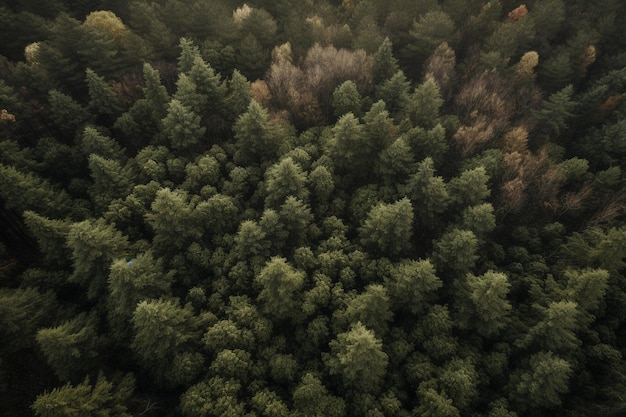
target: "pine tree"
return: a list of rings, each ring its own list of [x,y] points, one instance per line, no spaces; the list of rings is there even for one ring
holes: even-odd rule
[[[338,334],[336,339],[330,342],[331,353],[327,360],[327,365],[331,375],[340,375],[345,387],[360,392],[376,393],[381,391],[381,384],[387,370],[388,356],[382,349],[382,343],[373,333],[358,321],[349,331]]]
[[[304,202],[307,198],[309,193],[306,187],[307,183],[307,178],[301,167],[290,157],[286,157],[267,169],[266,174],[266,179],[267,195],[265,199],[265,207],[277,209],[284,203],[287,197],[295,197]]]
[[[389,295],[385,287],[378,284],[373,284],[367,286],[364,292],[360,294],[348,303],[345,314],[349,322],[354,323],[360,322],[368,329],[369,329],[378,337],[382,339],[386,334],[389,326],[389,324],[393,317]]]
[[[305,276],[303,272],[296,269],[287,263],[286,259],[278,257],[273,257],[266,264],[259,274],[255,279],[255,283],[262,287],[257,299],[261,304],[261,311],[275,320],[281,321],[286,319],[297,320],[299,315],[299,310],[300,300],[302,295],[300,291],[304,283]]]
[[[86,82],[88,87],[89,97],[88,109],[97,114],[104,114],[117,117],[122,110],[122,105],[115,91],[110,84],[106,82],[104,78],[98,75],[96,72],[89,68],[86,68]]]
[[[97,319],[95,315],[82,314],[56,327],[39,329],[36,336],[36,340],[48,363],[53,369],[58,378],[63,381],[69,381],[86,374],[92,370],[97,362],[99,353],[104,347],[104,339],[97,334]]]
[[[178,67],[177,67],[179,75],[182,74],[188,74],[191,70],[194,64],[196,58],[201,57],[199,48],[194,44],[193,40],[189,39],[190,38],[181,37],[179,43],[179,47],[181,51],[178,57]]]
[[[334,111],[334,115],[338,118],[348,113],[351,113],[357,116],[359,116],[361,112],[361,97],[358,91],[355,83],[348,79],[335,89],[332,96],[332,104]]]
[[[408,198],[404,198],[392,204],[388,204],[380,203],[372,208],[359,232],[361,239],[365,246],[375,251],[374,253],[384,256],[396,257],[407,253],[412,246],[411,241],[413,230],[413,208],[411,202]]]
[[[339,417],[344,417],[346,413],[346,405],[342,398],[332,395],[324,385],[320,379],[311,373],[306,373],[302,378],[300,383],[293,393],[293,402],[295,410],[303,417],[314,417],[318,416]]]
[[[132,413],[128,412],[127,405],[130,401],[134,390],[135,380],[132,374],[128,374],[117,381],[108,381],[102,372],[100,372],[93,386],[87,376],[82,383],[75,385],[68,384],[60,388],[56,388],[51,391],[38,395],[32,406],[34,413],[39,417],[78,417],[87,415],[100,416],[109,416],[130,417]]]
[[[194,149],[203,141],[203,136],[206,131],[205,127],[201,127],[201,118],[189,108],[176,99],[172,99],[169,105],[167,115],[162,122],[162,133],[167,139],[173,149],[183,151],[189,151]]]
[[[399,68],[397,59],[393,55],[392,43],[387,36],[380,45],[373,57],[372,70],[373,75],[372,78],[374,84],[378,86],[399,72]]]
[[[413,314],[420,314],[427,310],[428,306],[436,299],[436,295],[435,291],[442,287],[443,283],[436,275],[434,267],[430,260],[405,260],[393,265],[385,279],[386,288],[388,288],[391,299],[395,308],[407,310]]]
[[[67,239],[67,244],[72,252],[73,273],[67,280],[76,283],[87,289],[87,298],[94,300],[101,296],[105,289],[111,263],[115,259],[125,256],[128,249],[128,239],[113,227],[100,218],[96,220],[87,220],[71,225]]]

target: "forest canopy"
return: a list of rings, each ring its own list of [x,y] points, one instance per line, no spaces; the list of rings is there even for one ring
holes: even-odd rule
[[[166,0],[32,1],[0,2],[0,179],[0,414],[7,416],[360,417],[412,417],[619,416],[626,412],[626,179],[621,167],[626,165],[626,7],[623,1],[505,0],[316,0],[304,1]]]

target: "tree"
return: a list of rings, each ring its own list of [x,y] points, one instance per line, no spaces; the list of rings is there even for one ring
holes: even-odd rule
[[[332,97],[332,104],[334,111],[334,115],[338,118],[348,113],[351,113],[358,116],[361,112],[361,97],[354,82],[350,80],[347,80],[337,87],[334,91]]]
[[[450,198],[447,186],[443,178],[439,176],[435,176],[434,163],[432,158],[428,157],[417,165],[416,173],[411,176],[404,187],[402,187],[404,192],[414,201],[420,203],[415,205],[415,213],[420,221],[425,225],[436,225],[436,220],[442,212],[443,214],[448,206]]]
[[[540,110],[533,112],[533,116],[537,119],[538,123],[547,130],[547,133],[551,134],[560,135],[561,131],[566,128],[569,119],[573,117],[577,104],[572,98],[573,92],[573,85],[569,84],[558,92],[551,94],[549,98],[543,102]]]
[[[528,332],[526,344],[531,345],[537,345],[547,351],[554,352],[571,352],[578,348],[581,343],[576,335],[579,325],[578,320],[580,312],[578,311],[576,302],[571,301],[550,302],[547,308],[541,309],[544,317],[533,327]]]
[[[98,213],[104,212],[112,201],[116,199],[122,199],[129,195],[133,186],[131,179],[132,175],[130,169],[122,167],[119,162],[101,157],[96,154],[89,155],[89,166],[90,172],[93,182],[90,192],[91,199]]]
[[[460,176],[452,179],[447,185],[452,201],[462,206],[478,205],[491,194],[488,185],[489,178],[484,167],[480,166],[476,168],[463,171]]]
[[[434,267],[430,260],[405,260],[393,265],[385,279],[386,288],[388,289],[394,308],[409,310],[413,314],[418,314],[424,312],[436,298],[435,291],[442,287],[443,283],[436,275]]]
[[[417,391],[418,396],[420,399],[420,404],[414,411],[416,415],[431,417],[460,417],[460,411],[454,406],[452,401],[444,391],[440,392],[425,382],[420,384]]]
[[[271,159],[277,154],[280,146],[280,137],[276,137],[276,133],[271,127],[271,123],[268,119],[268,112],[259,104],[255,100],[251,100],[246,112],[241,115],[234,124],[233,129],[235,136],[237,149],[234,159],[236,163],[245,166]]]
[[[429,129],[434,128],[438,119],[440,109],[443,103],[440,90],[435,80],[431,78],[427,78],[423,83],[416,87],[413,93],[409,96],[409,100],[407,104],[407,110],[408,116],[413,126],[418,126]]]
[[[138,303],[132,316],[133,336],[130,346],[144,368],[155,376],[157,384],[165,386],[189,379],[186,375],[181,377],[175,373],[176,369],[171,367],[172,361],[185,352],[194,351],[189,347],[198,345],[201,337],[200,329],[203,324],[201,318],[194,316],[190,305],[181,307],[178,300],[161,298],[157,300],[153,299],[144,300]],[[202,368],[194,367],[192,375],[197,375]],[[194,362],[198,363],[197,357]]]
[[[345,314],[347,319],[350,323],[355,323],[360,322],[380,338],[385,336],[389,327],[389,323],[393,317],[389,295],[385,287],[378,284],[371,284],[366,287],[365,291],[357,296],[348,303]]]
[[[197,57],[201,57],[199,48],[194,44],[193,40],[189,39],[190,38],[180,37],[179,43],[180,53],[177,60],[178,61],[178,65],[177,69],[179,74],[188,74],[191,70]]]
[[[90,99],[87,107],[98,114],[104,114],[117,117],[122,110],[122,105],[113,87],[94,71],[87,67],[86,72],[86,81]]]
[[[155,233],[153,240],[153,246],[156,251],[161,252],[169,252],[173,246],[180,249],[186,248],[188,244],[197,239],[201,236],[202,231],[196,227],[194,215],[194,205],[188,201],[188,194],[181,190],[172,190],[168,188],[161,188],[156,194],[154,201],[151,206],[151,211],[145,216],[148,223],[153,229]]]
[[[85,126],[79,146],[81,152],[85,159],[89,158],[91,154],[95,154],[103,158],[116,161],[119,163],[124,163],[126,159],[124,150],[116,140],[105,135],[94,126],[90,125]]]
[[[364,223],[359,232],[362,241],[365,246],[378,251],[382,256],[400,256],[408,252],[412,246],[411,241],[413,230],[413,208],[411,202],[408,198],[404,198],[392,204],[380,203],[371,209]]]
[[[102,372],[100,372],[93,386],[87,376],[82,383],[75,385],[68,384],[60,388],[56,388],[51,391],[38,395],[32,406],[35,415],[42,417],[78,417],[88,415],[102,417],[116,416],[123,417],[130,417],[132,413],[128,412],[127,405],[131,399],[134,390],[135,380],[132,374],[127,374],[118,380],[108,381]]]
[[[267,195],[265,199],[265,207],[277,209],[284,203],[287,198],[291,196],[303,201],[307,199],[309,192],[306,187],[307,183],[306,175],[298,164],[294,162],[291,157],[287,157],[278,162],[267,169],[266,173]]]
[[[520,409],[552,408],[561,404],[561,394],[568,392],[568,383],[573,371],[572,366],[570,363],[551,352],[542,351],[531,356],[528,369],[524,370],[514,379],[515,384],[511,393],[511,399],[517,402]]]
[[[334,417],[341,417],[345,416],[345,402],[339,397],[330,394],[320,379],[313,374],[309,372],[302,377],[300,383],[293,393],[292,397],[295,410],[298,416],[307,417],[319,417],[323,416]]]
[[[71,136],[89,120],[91,116],[87,110],[73,99],[72,97],[57,90],[50,90],[48,99],[50,106],[51,118],[58,128],[65,134]]]
[[[373,56],[372,69],[372,80],[375,85],[379,85],[399,72],[399,68],[397,59],[393,55],[392,41],[387,36],[380,45]]]
[[[420,63],[418,70],[439,44],[445,41],[451,42],[455,29],[455,25],[451,18],[443,11],[433,10],[421,15],[418,20],[414,21],[410,31],[411,41],[405,48],[404,55],[411,58],[416,62]]]
[[[187,151],[199,145],[206,130],[200,123],[200,117],[189,108],[183,105],[180,101],[173,99],[170,103],[167,115],[163,120],[163,127],[162,132],[171,144],[172,148],[178,150]]]
[[[383,101],[392,116],[400,120],[406,111],[410,98],[410,88],[411,84],[402,70],[399,70],[387,79],[378,84],[376,88],[376,98]]]
[[[97,332],[97,316],[81,314],[76,317],[56,327],[39,329],[36,336],[36,340],[48,363],[53,369],[58,378],[62,381],[70,381],[91,371],[96,363],[99,353],[104,347],[105,339],[99,336]]]
[[[236,69],[232,73],[231,79],[228,82],[228,92],[224,102],[227,109],[225,113],[231,122],[246,111],[252,98],[250,83],[247,78]]]
[[[206,380],[202,381],[192,386],[180,396],[180,408],[183,416],[188,417],[237,417],[245,414],[244,404],[241,403],[238,398],[242,388],[240,383],[234,380],[216,376]]]
[[[477,252],[478,250],[478,240],[473,232],[456,228],[445,233],[433,243],[434,247],[433,259],[438,270],[451,270],[460,273],[469,271],[474,265],[478,258]]]
[[[0,350],[0,355],[11,354],[20,350],[35,347],[35,334],[40,329],[52,325],[59,311],[59,306],[55,294],[51,291],[41,292],[34,288],[20,288],[16,289],[0,288],[0,336],[4,342]]]
[[[71,225],[67,239],[67,244],[72,252],[72,259],[73,273],[67,280],[74,282],[87,289],[87,298],[94,300],[102,295],[106,287],[111,262],[126,255],[129,245],[127,237],[100,218],[96,220],[87,220]]]
[[[300,301],[302,296],[301,289],[305,280],[305,274],[288,264],[286,258],[273,257],[266,264],[259,274],[255,279],[255,283],[262,287],[257,299],[261,304],[261,311],[276,320],[287,320],[285,319],[297,320],[300,314],[299,310]]]
[[[131,328],[130,324],[137,305],[140,301],[147,299],[156,299],[170,295],[170,289],[173,279],[173,273],[163,271],[162,260],[154,258],[151,252],[143,252],[131,259],[124,258],[113,261],[108,279],[109,294],[107,300],[108,318],[115,332],[113,335],[119,340],[124,340],[131,335]]]
[[[66,266],[70,263],[71,255],[65,243],[70,229],[71,221],[50,219],[31,211],[26,211],[23,216],[26,226],[37,241],[39,248],[43,255],[44,261],[49,265]]]
[[[488,271],[480,276],[469,274],[466,277],[469,293],[469,298],[473,306],[475,313],[476,320],[471,320],[470,324],[472,324],[476,326],[480,334],[487,336],[493,335],[507,325],[507,318],[512,308],[511,304],[507,299],[510,288],[508,277],[503,273],[492,271]]]
[[[336,339],[330,342],[331,353],[327,360],[327,365],[331,375],[340,375],[345,387],[360,392],[378,393],[381,389],[381,384],[386,372],[388,361],[388,355],[383,351],[381,342],[373,333],[358,321],[350,327],[349,331],[338,334]]]

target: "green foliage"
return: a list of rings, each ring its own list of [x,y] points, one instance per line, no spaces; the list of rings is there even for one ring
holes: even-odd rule
[[[294,319],[298,319],[300,299],[301,295],[300,290],[304,283],[305,276],[303,272],[296,269],[287,263],[286,259],[277,257],[273,257],[265,266],[255,279],[255,283],[261,286],[261,290],[257,298],[260,303],[262,312],[271,317],[277,320]]]
[[[256,1],[246,5],[232,0],[90,1],[23,1],[0,8],[0,33],[6,41],[0,63],[0,235],[8,250],[0,256],[0,312],[1,364],[0,415],[153,415],[276,417],[343,417],[608,415],[624,409],[623,330],[626,319],[624,189],[626,91],[624,7],[618,0],[597,2],[436,0]],[[52,376],[72,384],[41,394],[30,411],[25,408]],[[140,392],[132,394],[132,383],[118,376],[134,372]],[[39,359],[49,364],[32,371]]]
[[[35,343],[35,335],[39,329],[51,325],[57,313],[58,305],[55,295],[51,290],[43,293],[34,288],[15,289],[1,288],[0,293],[0,334],[4,342],[0,351],[2,355],[15,352],[23,349],[33,347]]]
[[[103,348],[104,339],[97,335],[97,322],[95,316],[89,316],[82,314],[58,326],[50,328],[42,328],[37,332],[36,340],[48,363],[54,370],[60,381],[68,381],[83,375],[93,369],[95,361],[98,357],[99,350]]]
[[[360,236],[364,244],[384,256],[398,256],[407,253],[411,248],[411,239],[413,231],[413,208],[411,202],[408,198],[404,198],[392,204],[379,203],[371,209],[360,230]]]
[[[94,386],[90,382],[89,376],[80,384],[74,385],[68,384],[60,388],[56,388],[50,392],[39,395],[31,407],[38,417],[78,417],[88,415],[96,417],[110,417],[114,416],[125,417],[130,417],[127,406],[134,390],[135,380],[132,374],[127,374],[118,381],[108,381],[103,373],[99,373]]]
[[[330,342],[331,354],[326,362],[330,373],[340,375],[345,386],[360,392],[370,392],[375,393],[381,390],[382,379],[385,375],[388,362],[388,356],[382,349],[382,342],[375,337],[374,333],[359,322],[351,326],[351,330],[339,334],[336,339]]]

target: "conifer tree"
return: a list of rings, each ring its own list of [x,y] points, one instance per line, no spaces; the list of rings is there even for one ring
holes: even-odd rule
[[[399,72],[399,68],[397,59],[393,55],[392,43],[387,36],[380,45],[373,57],[372,70],[373,75],[372,79],[374,84],[378,85],[389,79]]]
[[[366,247],[371,248],[383,256],[389,256],[394,257],[406,254],[411,247],[411,239],[413,231],[413,208],[411,202],[408,198],[404,198],[392,204],[388,204],[380,203],[372,208],[359,232],[362,240]]]
[[[297,320],[299,315],[299,301],[302,295],[300,291],[304,283],[304,273],[296,269],[287,263],[286,258],[274,257],[267,263],[255,279],[255,283],[261,286],[261,290],[257,298],[261,305],[261,311],[276,320],[283,320],[288,319]]]
[[[53,369],[58,378],[62,381],[70,381],[87,373],[92,370],[97,362],[99,352],[103,347],[105,340],[97,334],[97,319],[95,315],[82,314],[56,327],[39,329],[36,336],[36,340],[48,363]]]
[[[349,331],[338,334],[336,339],[330,342],[331,353],[326,362],[331,375],[339,375],[342,379],[344,386],[357,392],[363,392],[376,393],[381,391],[381,382],[385,375],[388,362],[388,356],[382,349],[382,344],[375,334],[358,321],[351,326]]]
[[[172,148],[176,150],[187,151],[199,145],[206,130],[200,123],[200,117],[189,108],[185,106],[177,99],[173,99],[169,105],[167,115],[162,122],[162,134],[166,137]]]
[[[56,388],[51,391],[39,395],[31,407],[38,417],[75,417],[87,415],[108,416],[130,417],[127,407],[131,399],[134,390],[135,380],[132,374],[127,374],[118,381],[108,381],[102,372],[99,373],[94,385],[91,384],[88,376],[82,383],[75,385],[68,384],[60,388]]]
[[[97,114],[106,114],[112,116],[118,116],[122,110],[122,106],[118,97],[111,85],[107,83],[103,77],[99,76],[96,72],[89,68],[86,68],[86,81],[89,93],[89,98],[88,109]]]

